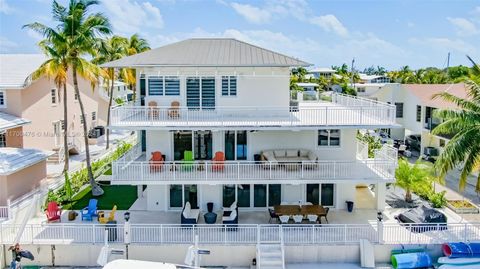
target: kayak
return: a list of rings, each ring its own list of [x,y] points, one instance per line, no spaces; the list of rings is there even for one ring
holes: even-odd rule
[[[480,258],[455,258],[442,257],[438,258],[438,263],[442,264],[459,265],[477,264],[478,262],[480,265]]]

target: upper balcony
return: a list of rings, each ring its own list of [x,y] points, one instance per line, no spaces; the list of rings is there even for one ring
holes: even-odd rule
[[[234,106],[205,108],[189,107],[165,107],[159,106],[151,107],[123,106],[112,109],[111,122],[111,128],[137,129],[179,129],[186,130],[202,128],[216,129],[242,129],[246,128],[263,129],[316,129],[320,126],[327,126],[331,128],[359,127],[366,128],[383,128],[396,127],[395,118],[395,106],[367,99],[333,93],[330,101],[319,101],[299,102],[296,106],[276,107],[271,107],[267,105],[263,107]]]

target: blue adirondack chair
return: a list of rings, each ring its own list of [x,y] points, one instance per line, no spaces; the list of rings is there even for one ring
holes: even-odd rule
[[[88,207],[83,208],[81,211],[81,219],[84,220],[92,221],[94,216],[95,218],[97,215],[97,203],[98,203],[97,199],[90,199]]]

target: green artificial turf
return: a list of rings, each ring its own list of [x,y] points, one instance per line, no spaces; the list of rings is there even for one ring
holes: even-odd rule
[[[137,186],[110,185],[106,185],[101,187],[104,191],[104,194],[99,197],[93,197],[91,193],[91,188],[89,187],[78,193],[73,199],[75,202],[72,207],[73,210],[79,210],[87,206],[90,199],[98,199],[98,210],[111,210],[115,204],[118,210],[128,210],[131,206],[137,199]]]

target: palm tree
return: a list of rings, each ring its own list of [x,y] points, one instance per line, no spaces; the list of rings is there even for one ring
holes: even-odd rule
[[[103,194],[103,191],[94,179],[92,170],[88,140],[87,122],[85,118],[85,109],[82,101],[78,84],[78,75],[82,76],[92,82],[92,89],[96,82],[96,78],[100,73],[99,68],[82,57],[89,55],[95,55],[95,45],[99,35],[111,33],[111,27],[108,19],[100,13],[89,14],[89,8],[100,3],[96,0],[69,0],[69,7],[64,7],[54,0],[52,6],[53,19],[59,24],[53,28],[40,23],[33,23],[25,26],[38,32],[44,36],[47,40],[57,40],[59,35],[64,36],[64,41],[66,49],[65,55],[71,71],[73,80],[74,90],[77,97],[81,112],[81,116],[83,121],[83,133],[85,145],[87,172],[90,183],[92,187],[92,195],[99,196]]]
[[[436,166],[440,172],[440,176],[445,176],[448,171],[463,163],[463,166],[459,182],[459,189],[464,190],[467,182],[467,178],[472,172],[480,170],[480,66],[467,56],[473,65],[472,71],[472,75],[466,82],[467,98],[461,98],[447,92],[445,92],[435,95],[434,98],[441,98],[456,105],[458,109],[449,109],[439,110],[437,115],[444,119],[444,122],[437,126],[432,132],[434,134],[455,134],[452,138],[446,145],[436,162]],[[480,175],[478,175],[476,185],[476,191],[480,193]]]
[[[50,40],[46,39],[38,43],[44,53],[49,59],[44,62],[32,75],[32,79],[37,79],[44,76],[49,79],[53,80],[59,92],[63,89],[63,127],[64,135],[63,139],[64,157],[64,166],[63,173],[67,173],[69,169],[68,131],[68,116],[67,93],[67,88],[66,86],[67,82],[68,64],[66,54],[65,37],[59,34],[55,39]]]
[[[123,37],[117,36],[113,36],[113,37],[106,39],[99,40],[97,45],[98,47],[98,51],[96,56],[92,62],[96,64],[101,64],[107,62],[113,61],[119,59],[123,57],[127,54],[127,39]],[[110,84],[109,96],[109,100],[107,114],[107,126],[111,125],[110,124],[110,115],[113,98],[114,84],[116,77],[114,68],[107,68],[105,75],[106,82]],[[110,140],[109,137],[110,133],[110,129],[107,129],[106,136],[106,149],[109,149]]]
[[[400,187],[404,189],[406,193],[405,196],[405,201],[409,203],[412,202],[412,190],[416,184],[429,184],[431,181],[433,172],[429,163],[423,162],[421,160],[417,160],[413,165],[409,163],[407,159],[401,158],[398,163],[398,167],[395,173],[396,180],[395,185]]]
[[[132,55],[147,51],[151,49],[146,39],[141,38],[138,34],[134,34],[128,39],[128,43],[126,48],[128,56]],[[124,82],[128,85],[129,89],[133,91],[133,100],[136,100],[136,73],[135,69],[123,68],[125,69],[121,69],[121,76]]]

